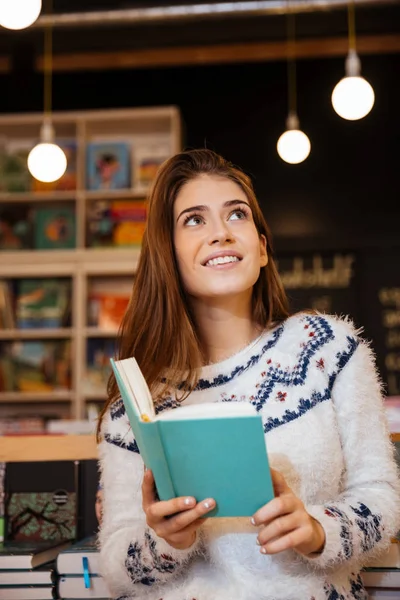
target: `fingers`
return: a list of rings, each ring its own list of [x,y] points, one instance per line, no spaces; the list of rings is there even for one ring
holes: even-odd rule
[[[304,541],[304,533],[301,528],[292,531],[281,537],[272,540],[260,548],[260,552],[263,554],[276,554],[280,552],[300,546]]]
[[[148,506],[149,506],[156,501],[156,494],[154,478],[152,471],[146,470],[144,474],[142,486],[142,502],[143,510],[146,512]]]
[[[296,512],[275,519],[268,525],[260,530],[257,539],[257,543],[261,546],[265,546],[271,541],[281,537],[290,532],[298,528],[302,524],[301,515]]]
[[[301,506],[301,502],[294,494],[290,493],[277,497],[259,509],[253,516],[251,520],[252,524],[258,526],[263,524],[266,525],[273,520],[286,514],[292,513]]]
[[[150,506],[146,514],[148,523],[160,537],[169,537],[175,533],[182,531],[199,521],[195,528],[196,528],[205,520],[201,518],[215,507],[215,501],[211,499],[198,503],[194,503],[194,508],[189,508],[184,504],[185,498],[178,498],[167,502],[159,502]],[[169,515],[174,515],[167,519],[164,517]]]
[[[278,496],[289,491],[290,489],[286,482],[285,478],[284,477],[280,472],[276,470],[271,468],[271,476],[274,489],[275,495]]]

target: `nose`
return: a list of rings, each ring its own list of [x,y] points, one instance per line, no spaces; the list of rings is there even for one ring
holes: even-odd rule
[[[212,230],[209,237],[209,245],[219,244],[230,243],[234,242],[234,237],[227,223],[224,219],[218,219],[214,224],[213,222]]]

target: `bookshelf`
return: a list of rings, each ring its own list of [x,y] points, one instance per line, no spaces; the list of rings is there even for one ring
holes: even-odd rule
[[[26,279],[66,278],[70,283],[71,292],[70,323],[65,327],[22,329],[16,327],[0,328],[0,345],[36,341],[61,342],[65,339],[70,344],[71,388],[52,391],[0,391],[0,417],[15,417],[38,414],[54,417],[81,419],[86,417],[87,402],[102,403],[106,396],[105,386],[100,390],[87,389],[87,371],[88,345],[95,340],[113,341],[118,328],[97,327],[89,323],[88,299],[92,282],[104,277],[117,284],[123,278],[132,285],[140,251],[140,244],[116,247],[92,247],[89,235],[94,205],[99,202],[124,201],[146,201],[150,180],[142,175],[154,152],[154,162],[160,161],[181,150],[181,116],[177,106],[160,107],[54,113],[53,120],[58,143],[73,143],[76,150],[75,189],[42,189],[4,192],[0,176],[0,209],[18,207],[22,210],[52,207],[68,207],[74,217],[75,242],[72,248],[37,249],[29,248],[0,250],[0,281],[18,281]],[[120,189],[88,189],[93,186],[88,165],[91,144],[119,144],[130,148],[129,162],[130,178],[129,185]],[[43,114],[0,115],[0,144],[21,148],[35,145],[38,140]]]

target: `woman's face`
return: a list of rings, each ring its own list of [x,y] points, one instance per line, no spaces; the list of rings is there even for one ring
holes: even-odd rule
[[[198,299],[208,299],[241,294],[248,298],[251,291],[259,276],[261,267],[267,265],[266,239],[257,232],[247,197],[241,187],[229,179],[218,176],[201,175],[183,186],[176,199],[174,206],[174,243],[178,266],[185,290],[190,295]]]

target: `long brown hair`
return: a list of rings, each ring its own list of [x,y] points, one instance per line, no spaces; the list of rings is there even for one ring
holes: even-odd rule
[[[268,264],[261,269],[260,275],[253,289],[253,319],[262,329],[288,318],[287,299],[272,254],[271,235],[256,198],[250,178],[242,171],[211,150],[199,149],[178,153],[163,163],[159,170],[149,198],[148,215],[133,291],[128,308],[120,327],[117,359],[135,357],[151,390],[155,389],[168,369],[168,386],[177,387],[185,373],[185,396],[196,386],[198,369],[202,362],[203,354],[196,325],[180,279],[173,243],[174,224],[173,219],[173,208],[176,197],[184,184],[203,174],[226,177],[240,186],[246,195],[252,210],[254,222],[259,235],[264,235],[267,241]],[[100,416],[98,427],[99,433],[102,417],[108,408],[119,396],[115,378],[111,375],[108,384],[108,400]],[[167,390],[161,388],[160,395]]]

